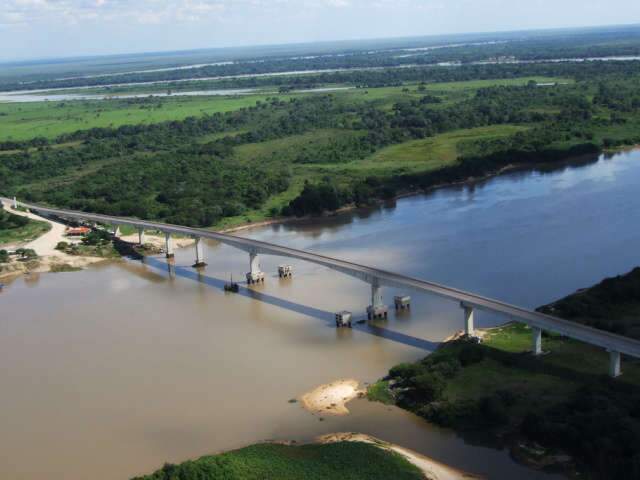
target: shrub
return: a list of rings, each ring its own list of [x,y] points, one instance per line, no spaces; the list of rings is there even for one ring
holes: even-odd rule
[[[0,263],[8,263],[10,259],[8,252],[5,250],[0,250]]]
[[[473,364],[478,363],[484,359],[484,350],[482,346],[474,344],[468,344],[462,347],[458,355],[458,358],[461,364],[465,367]]]
[[[402,363],[395,366],[389,371],[389,376],[394,379],[403,380],[407,380],[418,375],[424,371],[424,369],[421,365],[413,363]]]
[[[436,373],[430,372],[428,373],[424,373],[416,376],[411,379],[411,383],[416,395],[423,402],[432,402],[439,399],[442,396],[446,383],[443,377]]]
[[[61,241],[56,245],[55,249],[60,251],[64,251],[69,247],[69,243],[67,242]]]

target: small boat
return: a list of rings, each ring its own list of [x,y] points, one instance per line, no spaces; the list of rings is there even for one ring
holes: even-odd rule
[[[225,284],[224,287],[225,292],[239,293],[239,286],[237,283],[233,282],[233,280],[232,275],[230,281],[230,282]]]

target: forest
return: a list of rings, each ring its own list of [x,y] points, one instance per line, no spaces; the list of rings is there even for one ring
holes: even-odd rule
[[[333,92],[260,95],[228,111],[221,110],[174,120],[80,129],[49,138],[38,137],[0,142],[0,192],[30,201],[107,214],[131,216],[199,227],[214,227],[281,216],[322,214],[348,205],[365,206],[400,194],[483,176],[520,165],[534,166],[640,143],[640,62],[617,62],[540,63],[512,65],[475,65],[427,70],[418,68],[319,74],[319,83],[338,81],[324,76],[347,76],[361,87]],[[118,103],[128,110],[172,103],[169,99],[133,99]]]

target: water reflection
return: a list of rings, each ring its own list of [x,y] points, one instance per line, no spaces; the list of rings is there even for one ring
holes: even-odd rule
[[[335,329],[334,312],[323,310],[264,293],[254,289],[241,286],[239,292],[234,294],[246,297],[255,301],[271,305],[323,321],[326,327]],[[388,329],[380,325],[356,322],[365,320],[365,315],[354,317],[355,323],[352,329],[409,346],[431,352],[438,347],[439,343],[415,337]],[[145,264],[168,273],[168,277],[172,279],[178,276],[195,281],[202,285],[206,285],[223,291],[226,281],[206,275],[203,270],[184,267],[176,267],[173,259],[166,260],[153,257],[147,257],[143,260]],[[337,337],[350,337],[349,329],[338,329]],[[409,312],[403,312],[405,317]]]

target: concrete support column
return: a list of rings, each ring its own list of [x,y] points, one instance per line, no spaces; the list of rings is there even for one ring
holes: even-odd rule
[[[532,327],[532,349],[533,355],[537,356],[542,354],[542,329],[536,327]]]
[[[172,238],[170,233],[166,232],[165,235],[165,245],[166,257],[169,258],[173,258],[174,256],[174,250]]]
[[[247,283],[249,284],[264,283],[265,277],[264,273],[260,271],[259,257],[257,252],[253,251],[250,254],[250,271],[246,275]]]
[[[196,261],[193,267],[198,268],[206,266],[206,264],[204,261],[204,252],[202,238],[200,237],[195,237],[195,245]]]
[[[252,275],[257,274],[261,271],[260,270],[259,257],[257,253],[251,251],[250,256],[250,272]]]
[[[114,225],[113,228],[113,236],[115,237],[119,237],[120,235],[120,230],[119,225]]]
[[[139,240],[139,245],[141,245],[141,246],[145,244],[145,232],[143,228],[139,228],[138,230]]]
[[[613,379],[621,375],[621,357],[619,352],[609,350],[609,374]]]
[[[383,305],[383,304],[381,287],[376,279],[371,286],[371,306],[375,308]]]
[[[13,205],[13,209],[17,209],[18,207],[18,203],[16,198],[14,195],[12,205]]]
[[[474,311],[473,307],[462,302],[461,302],[460,306],[464,311],[465,334],[470,336],[474,335]]]

